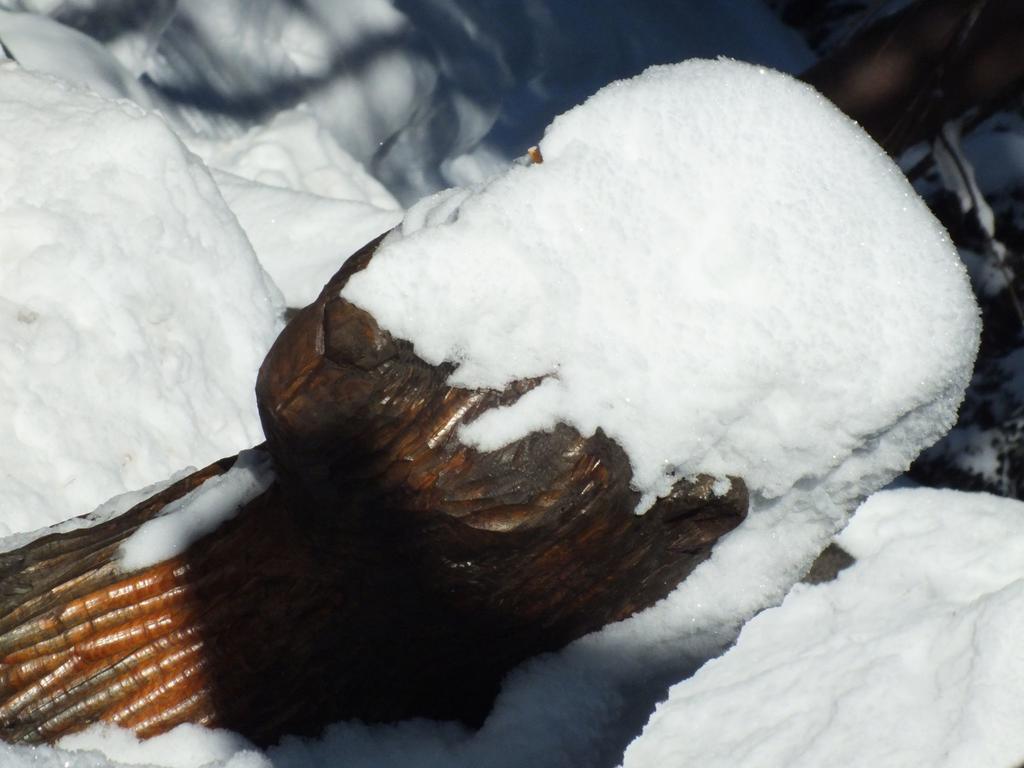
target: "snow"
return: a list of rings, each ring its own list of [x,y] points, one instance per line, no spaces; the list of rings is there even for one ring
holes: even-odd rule
[[[128,730],[104,725],[97,725],[78,733],[60,738],[59,746],[64,750],[103,756],[128,765],[150,765],[162,768],[191,768],[215,762],[225,768],[271,768],[271,762],[242,737],[224,730],[213,730],[186,723],[166,733],[147,740],[139,740]]]
[[[465,442],[487,451],[562,421],[589,435],[599,428],[623,445],[632,462],[635,486],[649,503],[669,490],[674,477],[701,473],[742,476],[758,498],[777,499],[799,485],[816,485],[875,452],[880,463],[870,472],[896,474],[952,424],[974,361],[980,324],[965,272],[944,231],[896,168],[863,132],[811,89],[763,68],[727,61],[691,61],[609,86],[553,123],[541,143],[544,164],[518,167],[468,193],[441,193],[414,206],[401,231],[389,236],[368,269],[353,276],[342,293],[432,363],[454,362],[453,386],[500,388],[517,379],[544,377],[544,382],[510,407],[489,411],[461,432]],[[876,444],[894,426],[907,435],[885,453]]]
[[[1008,192],[1018,185],[1024,173],[1024,136],[1021,135],[1019,118],[1015,123],[1004,117],[1000,120],[997,116],[987,121],[963,138],[963,150],[970,159],[984,192],[989,193]]]
[[[225,199],[289,307],[302,307],[314,300],[324,284],[348,256],[401,220],[399,207],[393,196],[340,146],[318,117],[303,105],[277,113],[273,119],[236,136],[209,138],[193,133],[175,106],[140,82],[126,66],[95,40],[43,16],[0,11],[0,37],[21,65],[27,69],[46,72],[87,87],[108,98],[128,98],[141,105],[167,113],[182,141],[210,167]],[[119,44],[145,48],[149,44],[135,36]]]
[[[165,490],[175,483],[196,471],[196,467],[188,466],[179,470],[167,478],[136,490],[124,492],[109,499],[88,513],[73,517],[43,528],[6,535],[0,538],[0,552],[7,552],[15,550],[51,533],[63,533],[94,526],[119,516],[138,504]]]
[[[967,266],[985,315],[995,323],[985,342],[986,353],[979,356],[973,380],[956,425],[947,436],[923,455],[916,473],[941,485],[987,490],[1019,498],[1021,492],[1019,464],[1020,420],[1024,357],[1013,329],[1021,327],[1018,290],[1014,286],[1019,265],[1019,234],[1022,222],[1019,187],[1024,169],[1024,119],[1013,111],[997,112],[962,136],[960,121],[948,122],[930,153],[937,172],[922,175],[915,184],[927,199],[941,200],[943,193],[955,195],[960,207],[960,256]]]
[[[187,494],[164,507],[159,516],[144,523],[120,545],[120,566],[127,571],[146,568],[182,554],[194,542],[213,531],[224,522],[234,517],[242,507],[268,489],[275,478],[270,455],[263,451],[255,449],[240,452],[235,462],[227,472],[210,478]]]
[[[205,140],[198,136],[187,138],[190,148],[202,157],[208,166],[254,182],[329,198],[362,202],[383,209],[395,209],[399,207],[393,196],[339,145],[315,115],[304,107],[280,112],[268,124],[255,127],[239,137],[220,141]]]
[[[301,307],[315,300],[321,289],[348,256],[401,221],[401,211],[394,198],[340,147],[311,111],[299,108],[278,114],[273,120],[234,139],[211,141],[188,133],[186,141],[213,171],[218,187],[252,244],[261,263],[283,293],[287,306]]]
[[[187,133],[186,142],[214,172],[213,176],[228,206],[240,222],[261,263],[284,295],[287,306],[302,307],[312,302],[346,258],[402,220],[400,207],[384,187],[344,151],[314,114],[302,108],[280,114],[266,125],[257,127],[234,139],[211,140]]]
[[[213,175],[221,193],[247,235],[261,263],[282,293],[287,307],[303,307],[316,299],[325,284],[351,254],[398,223],[402,217],[401,210],[379,208],[365,202],[334,199],[250,181],[216,170]]]
[[[325,283],[349,255],[400,221],[399,207],[393,196],[340,146],[322,122],[304,105],[278,113],[272,120],[236,136],[205,138],[192,132],[172,104],[145,87],[115,56],[95,40],[55,21],[37,15],[0,11],[0,38],[24,68],[49,73],[85,86],[108,98],[126,97],[148,108],[158,108],[171,117],[181,140],[211,168],[223,196],[248,237],[261,263],[281,291],[288,306],[302,307],[314,300]],[[148,45],[135,38],[133,45]]]
[[[537,140],[550,114],[647,62],[726,52],[795,72],[811,61],[808,52],[755,0],[572,4],[533,2],[512,8],[444,0],[419,5],[360,0],[334,16],[329,0],[153,3],[151,16],[104,48],[40,25],[25,28],[22,63],[160,108],[201,164],[154,115],[3,65],[0,73],[0,422],[10,436],[0,450],[0,532],[36,528],[260,440],[250,393],[257,365],[278,327],[279,298],[253,257],[256,252],[293,307],[307,302],[348,253],[393,225],[400,214],[374,177],[406,202],[451,182],[477,184]],[[593,323],[601,332],[574,340],[600,358],[647,362],[649,373],[621,380],[645,396],[586,396],[627,427],[659,375],[677,366],[692,378],[660,386],[683,425],[665,445],[695,449],[673,472],[708,468],[721,476],[737,467],[754,490],[751,515],[674,594],[647,612],[522,666],[510,675],[488,721],[478,733],[447,723],[335,724],[319,739],[292,739],[260,752],[234,734],[186,726],[147,742],[101,726],[63,739],[59,748],[0,745],[0,763],[11,768],[111,768],[124,764],[216,768],[609,766],[616,764],[666,690],[731,645],[744,621],[780,599],[865,495],[885,482],[950,423],[974,354],[976,313],[943,235],[877,149],[811,92],[770,72],[706,63],[654,72],[640,85],[618,86],[556,123],[542,143],[546,161],[470,190],[449,191],[412,209],[388,249],[451,236],[489,215],[505,239],[462,254],[480,262],[491,248],[537,267],[524,286],[578,311],[586,323],[522,312],[526,325],[565,352],[573,329]],[[847,544],[862,561],[827,590],[858,582],[846,612],[820,628],[796,610],[795,643],[841,627],[829,640],[855,664],[894,626],[908,643],[909,671],[881,658],[873,672],[906,683],[906,695],[872,676],[870,704],[908,703],[884,722],[836,718],[825,739],[903,743],[892,722],[943,738],[962,733],[984,763],[983,735],[1010,754],[1009,728],[983,730],[982,722],[1020,723],[1013,693],[1016,667],[994,637],[997,618],[1013,637],[1019,532],[995,499],[947,495],[929,529],[917,500],[870,521],[884,494],[860,511]],[[627,757],[631,766],[675,764],[646,750],[702,749],[695,763],[712,765],[718,723],[697,730],[671,716],[684,682]],[[610,287],[575,262],[546,284],[553,262],[537,250],[548,236],[574,254],[598,232],[619,248],[593,249],[594,271],[614,277],[607,303],[583,304]],[[672,295],[670,317],[658,320],[648,302],[625,303],[626,314],[648,322],[639,335],[599,325],[605,312],[627,293]],[[822,681],[822,691],[797,693],[825,713],[847,701],[832,681],[854,680],[821,659],[801,680]],[[748,730],[765,715],[741,679],[723,717]],[[458,308],[453,284],[418,286],[403,272],[401,285],[434,296],[430,324]],[[585,374],[560,358],[549,414],[572,404],[566,386]],[[914,541],[949,567],[950,577],[924,589],[912,574],[928,572]],[[97,0],[0,0],[0,6],[90,10]],[[124,494],[62,530],[106,519],[148,493]],[[203,486],[200,503],[231,511],[237,488]],[[516,350],[505,376],[552,365]],[[492,274],[502,292],[520,285],[501,263]],[[529,206],[492,210],[502,189]],[[968,656],[969,629],[980,639],[987,658]],[[602,199],[632,216],[593,215]],[[672,254],[653,277],[636,266]],[[939,706],[926,697],[924,679],[944,693]],[[148,74],[141,96],[124,72]],[[39,534],[17,534],[1,542],[8,550]],[[988,533],[1003,553],[987,566]],[[635,86],[634,100],[619,108],[611,102]],[[502,325],[491,302],[482,324]],[[651,489],[668,477],[656,460]],[[260,487],[250,468],[239,484]],[[876,634],[857,636],[858,619]],[[654,112],[654,134],[640,130]]]
[[[758,0],[688,0],[684,2],[593,0],[584,4],[541,0],[519,4],[434,0],[429,3],[395,3],[390,0],[347,0],[342,11],[334,0],[221,0],[147,4],[148,11],[134,10],[131,29],[105,30],[109,48],[127,71],[146,75],[147,93],[176,124],[185,124],[214,139],[233,135],[297,104],[304,102],[341,145],[406,204],[450,184],[475,183],[498,169],[537,140],[546,122],[612,79],[636,74],[648,65],[693,56],[729,55],[796,72],[814,60],[795,32],[782,25]],[[32,8],[71,20],[93,17],[94,0],[0,0],[0,6]]]
[[[624,768],[689,765],[770,768],[833,765],[870,767],[923,765],[947,768],[1017,765],[1024,754],[1024,706],[1018,694],[1024,671],[1015,643],[1024,626],[1024,503],[985,495],[917,488],[875,494],[857,513],[839,541],[858,561],[829,584],[796,587],[780,607],[763,612],[745,626],[735,647],[674,688],[625,755]]]
[[[45,17],[32,14],[11,12],[0,10],[0,39],[11,54],[24,68],[31,70],[42,70],[68,81],[88,86],[99,94],[111,98],[126,97],[143,106],[151,107],[152,101],[146,90],[137,80],[133,73],[126,69],[96,40]]]
[[[238,736],[224,731],[212,731],[198,726],[183,725],[166,734],[141,742],[128,731],[112,727],[98,726],[62,739],[59,748],[40,746],[30,748],[0,744],[0,763],[6,768],[118,768],[126,765],[159,768],[199,768],[204,765],[219,768],[273,768],[270,760]]]
[[[0,65],[0,311],[0,427],[7,436],[0,448],[0,533],[31,530],[90,510],[111,496],[165,479],[183,466],[207,463],[262,439],[252,390],[258,365],[280,328],[280,297],[260,267],[249,244],[205,168],[183,146],[162,120],[128,101],[111,101],[50,78],[28,74],[11,62]]]

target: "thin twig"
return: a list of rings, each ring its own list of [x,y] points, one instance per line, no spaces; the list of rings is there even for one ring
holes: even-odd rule
[[[0,39],[0,59],[4,58],[8,59],[17,63],[17,59],[10,50],[4,43],[2,39]]]
[[[971,208],[982,230],[985,234],[985,244],[989,257],[994,259],[1003,275],[1011,301],[1022,326],[1024,329],[1024,309],[1018,296],[1013,281],[1013,275],[1005,260],[1007,250],[1004,244],[1000,243],[1001,249],[996,247],[994,233],[989,233],[981,222],[981,208],[977,195],[981,193],[976,191],[976,184],[972,182],[967,170],[962,163],[960,151],[953,147],[944,131],[940,131],[936,140],[941,143],[953,162],[962,184],[967,191],[970,198]]]

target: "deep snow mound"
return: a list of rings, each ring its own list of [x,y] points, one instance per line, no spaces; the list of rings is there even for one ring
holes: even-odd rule
[[[10,63],[0,65],[0,376],[0,427],[8,437],[0,448],[0,533],[31,529],[86,512],[113,495],[163,479],[184,466],[209,462],[262,439],[252,390],[258,365],[280,327],[280,296],[259,265],[243,233],[204,166],[186,150],[162,119],[127,101],[112,101],[48,77],[31,75]]]

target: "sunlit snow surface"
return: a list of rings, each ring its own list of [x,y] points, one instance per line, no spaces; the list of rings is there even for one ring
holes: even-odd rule
[[[256,369],[280,328],[280,300],[204,165],[188,152],[161,119],[126,101],[113,102],[44,76],[29,75],[10,63],[0,65],[0,429],[0,533],[34,529],[88,511],[113,495],[164,479],[184,466],[210,462],[261,440],[253,390]]]
[[[327,198],[358,201],[383,209],[395,209],[399,206],[390,193],[344,150],[310,110],[302,107],[279,113],[265,125],[253,128],[235,139],[212,140],[189,136],[189,145],[209,166],[257,183]]]
[[[780,607],[763,612],[745,626],[735,647],[674,688],[625,757],[625,768],[686,766],[772,768],[817,768],[823,765],[872,768],[915,766],[971,768],[1018,765],[1024,758],[1024,703],[1020,695],[1024,666],[1018,643],[1024,628],[1024,503],[987,495],[918,489],[884,492],[872,497],[857,513],[839,541],[859,560],[833,583],[795,588]]]
[[[567,333],[597,359],[649,366],[648,377],[609,367],[626,387],[654,383],[674,356],[686,362],[687,380],[661,385],[665,420],[680,418],[678,445],[696,445],[698,461],[677,471],[704,469],[745,475],[755,492],[752,515],[669,599],[638,617],[606,629],[513,672],[483,730],[472,734],[449,724],[418,722],[376,727],[338,723],[320,740],[289,740],[261,755],[229,734],[207,734],[188,727],[147,745],[99,728],[65,742],[70,749],[100,749],[108,755],[0,746],[4,766],[110,766],[116,761],[159,765],[303,768],[318,766],[594,766],[615,764],[665,689],[724,648],[751,614],[780,598],[861,497],[875,488],[950,424],[977,342],[975,310],[960,268],[933,223],[884,158],[853,127],[802,87],[738,64],[702,64],[683,67],[689,80],[664,69],[644,81],[606,91],[592,106],[561,119],[543,143],[544,166],[517,169],[469,201],[433,208],[435,221],[457,210],[460,224],[413,231],[431,203],[412,214],[407,238],[392,243],[399,251],[428,236],[459,245],[451,254],[471,259],[442,274],[448,279],[473,271],[489,249],[530,266],[525,277],[499,263],[490,278],[515,305],[525,284],[530,304],[505,327],[492,299],[474,320],[529,337],[541,333],[563,352]],[[200,165],[187,159],[159,123],[131,107],[106,105],[89,118],[108,129],[89,141],[112,142],[132,160],[119,179],[167,168],[190,169],[169,179],[208,194],[202,207],[163,231],[130,217],[143,186],[130,184],[125,199],[97,198],[96,219],[124,206],[128,216],[105,224],[110,238],[146,236],[142,260],[165,238],[172,244],[160,265],[210,242],[237,256],[238,229]],[[237,328],[231,317],[205,316],[225,293],[197,277],[187,334]],[[409,307],[417,307],[416,290],[434,297],[429,323],[467,311],[455,284],[413,284],[407,273]],[[78,154],[93,158],[93,144],[69,140],[55,127],[51,151],[71,169]],[[524,374],[521,363],[544,375],[551,359],[506,350],[503,380]],[[460,253],[459,227],[490,226],[488,248]],[[631,335],[600,321],[612,309],[650,324]],[[584,373],[559,360],[556,405],[570,399],[558,389]],[[96,289],[84,274],[71,272],[61,295]],[[597,407],[610,414],[623,406],[596,380]],[[671,295],[670,314],[657,321],[649,297],[661,292]],[[85,98],[63,89],[50,107],[69,110]],[[558,262],[546,239],[562,253],[587,254],[594,264]],[[667,253],[671,259],[653,277],[637,266]],[[155,297],[146,291],[129,309],[144,318]],[[140,386],[121,372],[120,398],[132,396]],[[266,294],[241,292],[238,299],[264,308]],[[503,189],[509,206],[498,212],[487,197]],[[14,103],[50,93],[35,82]],[[149,130],[115,130],[126,114]],[[573,328],[600,328],[597,338],[572,336]],[[460,339],[460,360],[469,360],[473,338]],[[576,299],[597,290],[599,311]],[[200,227],[208,215],[223,225],[215,234]],[[161,366],[140,358],[136,376]],[[22,380],[51,383],[41,368]],[[582,322],[567,322],[563,305],[576,310]],[[118,269],[146,288],[145,280],[121,264]],[[251,307],[229,305],[251,323]],[[964,540],[955,528],[942,533],[955,544]],[[165,418],[165,407],[143,410],[152,418]],[[606,272],[614,276],[614,293],[599,277]],[[205,276],[202,259],[187,274]],[[667,360],[645,358],[648,345]],[[89,181],[105,177],[92,165]],[[75,229],[68,240],[88,243]],[[75,369],[69,379],[90,381]]]
[[[0,39],[25,69],[49,73],[90,88],[102,96],[128,98],[143,106],[166,114],[189,149],[199,155],[212,171],[220,192],[250,241],[264,269],[270,274],[289,307],[301,307],[313,301],[346,257],[396,224],[402,218],[397,202],[386,189],[343,149],[314,112],[302,106],[281,111],[265,124],[255,126],[239,135],[219,138],[200,138],[180,120],[174,122],[174,107],[143,87],[107,48],[75,30],[39,15],[0,11]]]
[[[535,143],[549,120],[613,79],[636,74],[649,64],[724,54],[796,73],[814,61],[796,32],[783,25],[760,0],[635,0],[627,4],[617,0],[505,2],[501,0],[432,0],[428,2],[394,2],[390,0],[176,0],[172,2],[128,3],[105,0],[0,0],[0,8],[36,10],[92,29],[120,61],[96,62],[82,40],[53,40],[45,28],[28,44],[10,46],[25,65],[73,78],[98,72],[104,81],[121,79],[120,71],[146,74],[147,95],[168,115],[215,138],[266,120],[280,110],[304,102],[345,149],[406,203],[445,186],[477,182]]]
[[[0,10],[0,41],[22,66],[31,71],[43,71],[71,82],[86,84],[97,93],[110,98],[127,97],[142,106],[151,107],[151,100],[144,86],[100,43],[92,38],[44,16]]]
[[[243,228],[262,264],[280,289],[288,306],[300,308],[314,301],[323,287],[348,256],[401,221],[402,213],[398,208],[381,208],[360,200],[330,198],[288,188],[254,182],[214,169],[214,177],[222,194]]]
[[[340,146],[312,112],[300,108],[281,113],[266,125],[257,127],[236,138],[225,140],[205,140],[188,133],[187,142],[213,170],[219,189],[250,240],[262,264],[282,292],[289,307],[302,307],[312,302],[346,257],[400,222],[402,213],[395,199],[348,154]]]
[[[785,76],[742,63],[697,61],[652,69],[639,78],[611,85],[552,124],[540,145],[545,162],[513,169],[465,196],[441,193],[415,206],[401,232],[388,237],[368,269],[353,276],[342,295],[365,309],[430,363],[456,362],[450,381],[459,386],[500,388],[517,379],[545,377],[544,382],[511,407],[489,412],[461,433],[468,443],[487,451],[563,420],[589,436],[599,427],[624,447],[632,462],[635,486],[649,499],[667,492],[674,477],[699,473],[740,475],[760,498],[774,499],[799,486],[825,486],[857,464],[857,474],[894,475],[951,426],[973,364],[978,332],[977,312],[964,269],[944,231],[895,166],[861,130],[813,90]],[[427,207],[434,219],[420,225]]]

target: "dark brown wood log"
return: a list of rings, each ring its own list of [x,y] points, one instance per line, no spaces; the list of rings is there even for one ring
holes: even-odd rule
[[[933,138],[944,123],[972,108],[989,108],[1024,88],[1024,4],[1017,0],[921,0],[867,28],[800,76],[861,124],[886,150],[895,155],[917,141]]]
[[[338,294],[348,277],[369,262],[375,242],[348,261],[315,303],[295,316],[265,359],[257,385],[258,401],[279,481],[230,521],[177,558],[136,573],[123,573],[115,562],[118,543],[170,501],[230,465],[230,460],[209,467],[108,523],[80,532],[51,536],[0,558],[0,737],[17,741],[46,741],[95,721],[117,722],[147,737],[186,721],[229,727],[262,744],[288,733],[314,734],[338,719],[385,721],[417,716],[481,723],[503,677],[516,664],[642,609],[668,594],[709,552],[715,541],[742,521],[747,509],[746,486],[735,477],[728,495],[715,497],[708,476],[682,480],[644,516],[636,516],[629,462],[621,449],[600,432],[588,438],[563,425],[485,454],[461,444],[456,429],[489,408],[514,401],[538,381],[520,381],[501,392],[458,389],[445,384],[451,369],[428,365]]]

